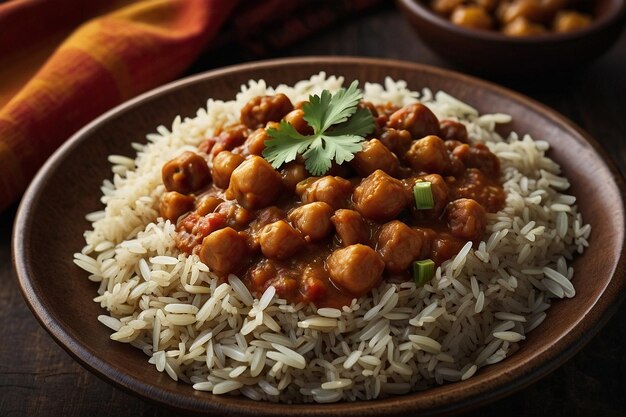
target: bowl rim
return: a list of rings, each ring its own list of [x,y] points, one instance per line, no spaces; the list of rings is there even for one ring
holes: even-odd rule
[[[453,33],[455,36],[469,38],[479,41],[500,44],[526,45],[533,46],[549,43],[561,43],[574,41],[602,31],[612,26],[618,22],[626,19],[626,0],[606,0],[613,2],[618,2],[612,11],[598,19],[593,19],[591,24],[587,27],[575,31],[563,33],[548,33],[525,37],[520,37],[508,36],[496,31],[473,29],[453,24],[453,23],[432,11],[420,0],[396,0],[396,3],[407,12],[445,31]]]
[[[150,99],[171,93],[206,79],[219,78],[232,73],[297,65],[358,65],[383,67],[429,73],[468,83],[494,92],[543,114],[552,122],[569,130],[591,146],[605,164],[620,191],[622,213],[626,204],[626,181],[598,142],[568,119],[544,105],[511,90],[474,77],[435,67],[399,60],[345,56],[309,56],[255,61],[212,70],[175,81],[149,91],[119,105],[101,115],[74,134],[50,157],[39,171],[23,196],[14,223],[12,241],[12,258],[19,287],[28,306],[39,322],[55,341],[85,368],[122,390],[168,408],[185,411],[224,412],[235,415],[244,414],[281,416],[286,405],[268,402],[232,401],[225,410],[223,403],[197,396],[190,396],[162,385],[153,384],[125,375],[102,359],[90,353],[87,344],[61,325],[52,308],[37,292],[35,282],[31,278],[32,269],[23,256],[30,244],[20,236],[27,235],[31,226],[30,215],[44,191],[48,172],[54,172],[70,152],[88,138],[90,133],[116,114],[128,111]],[[419,398],[419,392],[372,401],[344,402],[327,405],[316,404],[313,410],[309,404],[288,405],[295,413],[305,416],[321,415],[330,416],[340,412],[350,415],[395,414],[418,411],[422,415],[436,415],[473,409],[506,396],[527,386],[550,373],[569,359],[592,339],[613,314],[626,295],[622,290],[626,285],[626,245],[623,241],[617,261],[610,280],[592,306],[576,321],[569,326],[565,335],[549,346],[543,346],[532,354],[531,359],[540,360],[532,369],[514,369],[512,373],[515,379],[496,383],[492,388],[486,388],[473,378],[464,382],[464,386],[477,386],[476,395],[468,397],[462,394],[463,388],[452,389],[453,394],[426,408],[416,410],[415,403]],[[599,316],[596,320],[584,319],[593,311]],[[431,389],[439,390],[457,385],[453,383]],[[626,230],[626,216],[621,225],[622,231]]]

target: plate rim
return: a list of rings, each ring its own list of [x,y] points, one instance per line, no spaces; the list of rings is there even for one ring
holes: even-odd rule
[[[236,72],[304,64],[313,65],[332,65],[353,64],[397,68],[408,71],[431,73],[471,84],[481,89],[487,89],[542,114],[554,124],[564,127],[590,145],[612,175],[616,188],[620,190],[622,213],[626,204],[626,186],[624,178],[601,145],[590,135],[562,114],[528,97],[502,86],[474,77],[452,71],[418,63],[393,59],[346,56],[307,56],[254,61],[211,70],[174,81],[141,94],[112,108],[80,129],[55,151],[38,172],[22,198],[14,221],[12,241],[12,258],[20,290],[29,308],[40,324],[60,346],[84,367],[102,379],[129,393],[169,408],[187,411],[217,411],[231,413],[258,413],[277,416],[284,413],[281,406],[271,402],[234,402],[225,409],[223,404],[198,397],[193,397],[155,385],[152,387],[140,380],[126,376],[100,358],[89,353],[85,345],[60,324],[45,301],[37,295],[36,287],[30,278],[31,269],[22,256],[27,250],[28,242],[19,238],[29,227],[30,213],[45,189],[47,173],[55,170],[72,150],[88,137],[90,132],[116,114],[126,112],[146,101],[207,79],[217,78]],[[569,359],[593,338],[615,312],[626,295],[622,290],[626,283],[626,246],[623,242],[613,274],[603,291],[586,313],[597,312],[598,320],[586,324],[582,317],[569,331],[568,336],[557,340],[556,345],[567,344],[557,354],[539,353],[545,359],[534,368],[521,374],[516,380],[498,384],[492,389],[481,391],[476,395],[458,399],[450,404],[437,404],[434,408],[416,409],[410,407],[412,400],[419,392],[380,400],[336,403],[328,406],[290,405],[302,415],[330,415],[341,412],[352,415],[363,414],[396,414],[408,411],[418,411],[422,416],[470,410],[504,397],[520,390],[550,373]],[[573,342],[564,343],[574,329],[579,333]],[[626,230],[626,218],[622,218],[622,231]],[[616,291],[606,291],[613,286]]]

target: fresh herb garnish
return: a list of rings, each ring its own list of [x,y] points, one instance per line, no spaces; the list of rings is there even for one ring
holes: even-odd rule
[[[435,273],[435,265],[434,261],[430,259],[415,261],[413,265],[413,271],[414,279],[416,283],[417,287],[421,287],[433,277]]]
[[[434,200],[431,186],[431,182],[427,181],[417,182],[414,187],[413,191],[417,210],[423,210],[432,209],[434,206]]]
[[[356,107],[363,96],[362,91],[358,89],[358,81],[354,81],[348,89],[342,88],[333,95],[327,90],[323,90],[321,95],[309,95],[309,102],[303,105],[304,119],[313,130],[313,135],[302,135],[289,123],[282,120],[277,128],[266,128],[270,139],[265,142],[266,147],[263,152],[264,158],[270,162],[275,169],[288,162],[295,160],[300,153],[305,160],[305,168],[313,175],[322,175],[329,170],[333,160],[338,164],[352,160],[355,153],[362,151],[364,136],[372,132],[375,126],[373,116],[369,110]]]

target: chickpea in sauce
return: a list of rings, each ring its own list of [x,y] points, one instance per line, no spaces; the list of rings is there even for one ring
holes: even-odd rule
[[[225,128],[199,145],[197,152],[185,152],[163,166],[162,177],[167,190],[161,198],[161,215],[176,224],[178,248],[183,252],[197,254],[203,262],[224,279],[231,273],[237,274],[253,293],[260,294],[271,284],[281,297],[293,302],[312,302],[319,306],[339,307],[350,303],[351,299],[365,294],[384,280],[410,280],[414,262],[426,260],[437,265],[451,258],[469,241],[478,242],[485,232],[487,214],[503,208],[505,195],[501,185],[499,160],[485,145],[468,143],[468,133],[463,124],[450,120],[439,120],[429,108],[417,102],[400,108],[388,104],[376,106],[362,100],[358,107],[370,111],[377,126],[351,161],[333,165],[324,175],[311,176],[300,157],[275,169],[262,155],[268,135],[265,129],[285,120],[303,135],[311,128],[303,119],[301,103],[294,106],[285,95],[252,98],[241,110],[240,122]],[[432,197],[432,206],[426,210],[416,207],[415,185],[427,183]]]
[[[473,29],[483,30],[498,31],[508,36],[515,37],[533,36],[551,33],[565,33],[580,30],[590,25],[593,20],[589,0],[431,0],[429,4],[433,11],[457,25]]]

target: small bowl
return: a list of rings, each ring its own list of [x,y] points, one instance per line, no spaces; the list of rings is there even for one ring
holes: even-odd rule
[[[575,66],[587,63],[605,53],[621,34],[626,18],[626,0],[594,0],[594,19],[588,27],[574,32],[564,33],[550,33],[543,35],[524,37],[510,37],[494,31],[472,29],[458,26],[431,10],[428,5],[429,0],[396,0],[397,5],[424,42],[435,52],[456,65],[472,72],[487,75],[520,77],[525,75],[548,74],[556,70],[571,71]]]
[[[626,187],[623,179],[596,141],[557,113],[523,96],[489,83],[453,72],[406,62],[376,59],[333,57],[311,57],[251,63],[208,72],[160,87],[117,107],[92,122],[77,133],[54,154],[40,171],[24,196],[15,223],[13,241],[13,257],[20,287],[27,303],[41,324],[55,340],[85,367],[118,387],[166,407],[214,415],[283,416],[372,416],[435,415],[470,409],[502,397],[522,388],[550,372],[572,356],[597,333],[617,306],[626,286],[625,227],[625,205]],[[405,80],[411,89],[419,91],[425,87],[445,91],[474,106],[482,113],[499,112],[511,114],[514,118],[507,128],[546,140],[552,145],[550,156],[559,163],[572,185],[569,192],[579,197],[577,202],[586,222],[593,226],[588,249],[574,260],[576,297],[554,302],[543,324],[529,334],[516,353],[502,362],[483,368],[471,379],[406,395],[371,401],[292,405],[257,402],[236,396],[218,396],[196,391],[189,385],[176,382],[147,363],[147,357],[137,348],[110,340],[110,330],[96,320],[105,311],[94,301],[98,285],[88,280],[86,273],[72,263],[73,254],[84,246],[83,232],[91,225],[84,219],[84,214],[100,209],[101,182],[113,175],[106,155],[117,154],[135,157],[131,142],[141,141],[159,125],[170,125],[176,115],[193,116],[208,98],[231,100],[247,80],[263,78],[269,85],[292,84],[320,72],[345,76],[347,82],[355,80],[383,83],[386,76]]]

